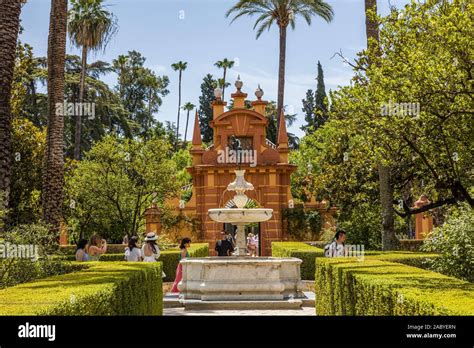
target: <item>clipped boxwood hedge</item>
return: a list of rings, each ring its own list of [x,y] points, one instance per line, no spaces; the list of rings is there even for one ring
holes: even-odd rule
[[[314,280],[315,268],[315,259],[324,256],[324,250],[319,248],[314,247],[302,242],[272,242],[272,257],[293,257],[298,258],[302,260],[301,269],[301,279],[306,280]]]
[[[162,315],[163,308],[162,291],[162,266],[160,262],[155,263],[133,262],[90,262],[84,270],[77,272],[46,278],[0,290],[0,315],[94,315],[98,316],[113,315]]]
[[[300,259],[303,261],[301,265],[301,278],[304,280],[314,280],[315,270],[315,259],[318,258],[324,257],[324,250],[307,244],[303,242],[272,242],[272,256],[277,257],[295,257]],[[364,251],[364,258],[383,260],[401,263],[417,267],[426,268],[426,259],[437,257],[438,254],[420,253],[405,251],[392,251],[388,252],[378,251]]]
[[[316,294],[316,315],[474,315],[474,284],[433,272],[403,264],[367,258],[363,261],[358,261],[353,258],[316,258],[315,290]]]

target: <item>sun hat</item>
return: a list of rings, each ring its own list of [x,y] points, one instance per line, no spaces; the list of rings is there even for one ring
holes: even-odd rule
[[[158,238],[156,234],[154,233],[156,232],[150,232],[146,234],[145,241],[156,241]]]

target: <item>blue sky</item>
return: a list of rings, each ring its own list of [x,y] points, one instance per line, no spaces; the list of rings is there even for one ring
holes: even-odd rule
[[[88,61],[101,60],[110,62],[120,54],[125,54],[131,50],[137,50],[147,58],[145,65],[160,75],[170,76],[169,94],[164,98],[162,107],[155,117],[161,121],[168,120],[176,122],[178,98],[178,75],[169,65],[180,60],[188,62],[188,68],[183,74],[183,102],[190,101],[197,106],[202,78],[208,73],[221,78],[222,71],[213,66],[215,62],[224,58],[235,60],[237,65],[228,73],[228,82],[232,83],[230,90],[234,90],[233,83],[239,73],[244,83],[243,91],[249,94],[249,99],[254,99],[254,92],[259,83],[265,93],[264,100],[276,100],[278,69],[278,29],[274,28],[256,40],[253,28],[254,19],[242,18],[231,24],[225,13],[237,0],[105,0],[110,9],[118,18],[119,31],[111,41],[105,52],[91,55]],[[305,120],[300,108],[307,89],[316,87],[316,66],[318,59],[323,66],[327,91],[349,83],[353,71],[338,57],[330,58],[340,49],[347,58],[354,58],[357,52],[366,46],[364,0],[327,0],[333,7],[335,14],[334,20],[329,24],[318,18],[314,18],[311,27],[299,19],[295,31],[288,31],[285,100],[288,112],[298,113],[298,121],[288,130],[300,136],[304,134],[299,128]],[[24,28],[21,40],[33,46],[35,55],[45,57],[47,50],[47,38],[51,0],[29,0],[22,10],[22,24]],[[389,0],[379,0],[379,13],[386,14],[389,8]],[[115,74],[110,74],[103,79],[111,85],[115,84]],[[401,8],[408,0],[392,0],[391,4]],[[79,54],[78,50],[68,43],[67,50],[69,54]],[[184,133],[184,121],[180,130]],[[226,92],[226,100],[231,95]]]

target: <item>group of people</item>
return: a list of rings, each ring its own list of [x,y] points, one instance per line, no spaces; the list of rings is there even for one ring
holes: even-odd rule
[[[218,256],[231,256],[235,254],[236,244],[234,237],[229,233],[224,232],[226,231],[221,231],[220,234],[221,239],[217,241],[215,246],[215,250]],[[255,258],[258,254],[258,235],[251,233],[247,234],[247,245],[246,243],[247,250],[247,254]]]
[[[158,237],[154,232],[151,232],[146,234],[143,245],[139,247],[139,239],[136,235],[127,240],[128,244],[124,252],[124,260],[131,262],[156,262],[159,258],[160,254],[160,250],[157,243]],[[97,235],[91,237],[90,243],[87,239],[81,239],[77,245],[76,253],[75,255],[76,261],[98,261],[100,256],[101,255],[107,252],[107,244],[106,240],[102,239]],[[180,252],[178,257],[180,261],[190,256],[188,250],[191,245],[191,238],[183,238],[179,246]],[[176,272],[176,277],[172,288],[172,292],[179,292],[178,285],[182,278],[182,266],[179,261]],[[165,277],[164,272],[162,277]]]

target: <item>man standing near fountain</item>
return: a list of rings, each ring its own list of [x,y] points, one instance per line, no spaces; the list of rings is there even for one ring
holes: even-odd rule
[[[230,256],[233,254],[231,254],[234,250],[234,248],[232,244],[227,238],[226,233],[223,231],[220,232],[221,239],[216,242],[215,250],[218,254],[218,256]]]

